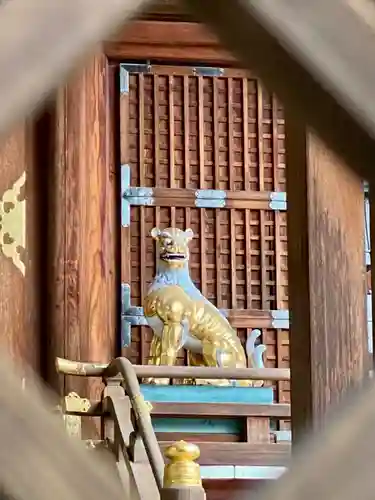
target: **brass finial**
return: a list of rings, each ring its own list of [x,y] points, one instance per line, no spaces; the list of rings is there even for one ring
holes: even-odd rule
[[[169,488],[175,486],[202,486],[199,464],[194,462],[200,457],[200,449],[194,444],[183,441],[179,441],[170,446],[166,449],[164,454],[171,462],[165,466],[164,475],[164,488]]]

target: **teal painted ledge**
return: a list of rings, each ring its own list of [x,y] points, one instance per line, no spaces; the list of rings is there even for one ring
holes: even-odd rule
[[[213,419],[191,418],[182,418],[153,418],[152,421],[154,431],[158,433],[175,433],[198,434],[231,434],[240,435],[243,430],[243,422],[239,419]]]
[[[225,387],[180,385],[172,386],[162,386],[141,384],[141,391],[145,399],[150,402],[171,403],[217,403],[248,404],[269,404],[273,403],[273,389],[270,387],[262,387],[258,388],[252,387]]]
[[[230,465],[226,466],[200,466],[201,476],[203,480],[216,479],[241,479],[264,480],[278,479],[281,475],[285,473],[287,469],[285,467],[273,466],[233,466]]]

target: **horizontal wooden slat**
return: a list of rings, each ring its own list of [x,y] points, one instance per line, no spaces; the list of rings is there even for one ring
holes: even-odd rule
[[[153,407],[152,412],[152,416],[201,417],[205,417],[210,418],[215,417],[263,417],[286,418],[291,418],[290,405],[286,404],[274,404],[268,405],[258,404],[254,405],[250,404],[228,404],[220,403],[216,404],[186,403],[160,403],[151,401]]]
[[[234,208],[241,209],[265,210],[270,209],[271,196],[271,192],[265,191],[261,192],[235,191],[222,191],[225,197],[221,196],[218,192],[217,198],[214,194],[211,198],[205,198],[204,202],[213,206],[220,200],[223,204],[222,208]],[[147,198],[152,198],[154,206],[173,207],[189,207],[193,208],[200,205],[197,203],[204,201],[196,195],[197,191],[193,189],[156,188],[152,188],[152,193]],[[131,197],[127,197],[132,205]]]
[[[155,21],[134,21],[126,25],[113,37],[111,37],[107,42],[122,42],[128,44],[142,44],[149,43],[155,45],[173,45],[177,40],[179,44],[185,46],[219,46],[220,43],[218,37],[209,30],[204,24],[192,22],[182,22],[178,23],[166,21],[165,22]]]
[[[261,310],[259,311],[247,309],[240,310],[232,309],[228,309],[227,312],[227,318],[229,322],[233,328],[272,328],[272,317],[270,311]]]
[[[135,371],[138,378],[158,377],[163,378],[173,378],[177,379],[194,378],[222,379],[247,380],[290,381],[290,370],[279,368],[233,368],[205,367],[179,366],[133,365]],[[121,364],[121,357],[119,361],[112,362],[111,369],[114,371],[112,372],[107,368],[109,378],[117,367],[116,363]],[[96,374],[96,367],[94,367],[91,372]]]
[[[226,314],[225,315],[233,328],[273,328],[273,321],[271,313],[269,310],[259,310],[245,309],[241,310],[237,309],[226,309],[221,311]],[[131,323],[131,317],[144,317],[143,312],[143,308],[135,309],[135,307],[129,311],[124,315]],[[146,321],[142,322],[138,319],[137,325],[142,324],[147,325]]]
[[[243,190],[233,191],[225,191],[217,190],[218,193],[225,193],[226,200],[233,200],[256,201],[270,201],[271,197],[271,191],[255,191],[251,192]],[[153,188],[153,197],[162,197],[160,198],[169,197],[167,198],[189,199],[191,198],[196,199],[196,189],[163,188],[157,187]]]
[[[156,432],[156,434],[158,441],[177,441],[181,440],[195,442],[199,441],[202,442],[239,442],[242,437],[238,434],[212,434],[192,433],[176,432],[172,433],[162,432]]]
[[[104,50],[108,57],[119,60],[152,58],[172,61],[179,59],[203,62],[234,63],[235,59],[228,51],[221,47],[217,37],[208,30],[203,24],[186,22],[182,23],[151,21],[135,21],[128,25],[115,37],[104,44]]]
[[[183,66],[171,65],[164,65],[151,64],[150,69],[150,73],[157,75],[196,76],[196,67],[200,68],[200,64],[194,65],[187,65]],[[221,73],[220,78],[250,78],[252,79],[257,78],[250,71],[246,69],[232,68],[222,68],[223,70],[222,75]]]
[[[282,466],[287,465],[290,459],[291,445],[286,443],[280,444],[261,444],[257,445],[245,443],[220,443],[196,442],[194,443],[199,446],[201,454],[198,460],[199,464],[204,465],[233,465]],[[164,441],[159,443],[163,452],[169,446],[174,443],[171,441]]]

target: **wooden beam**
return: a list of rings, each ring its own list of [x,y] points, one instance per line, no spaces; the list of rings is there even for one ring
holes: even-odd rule
[[[200,456],[198,460],[200,465],[220,465],[273,466],[284,466],[288,464],[290,459],[290,449],[291,447],[289,443],[277,444],[259,444],[220,442],[194,442],[200,449]],[[163,452],[169,446],[173,444],[173,441],[161,441],[160,446]]]
[[[110,40],[104,44],[104,51],[109,58],[122,61],[129,59],[175,61],[183,60],[187,62],[197,63],[226,64],[234,64],[236,60],[229,51],[222,47],[217,37],[203,24],[191,22],[152,21],[138,20],[125,25],[119,33]]]
[[[257,404],[211,403],[170,403],[152,402],[152,416],[164,417],[168,416],[171,417],[176,416],[208,418],[237,417],[261,417],[290,418],[290,405],[284,404]]]
[[[112,120],[114,115],[111,110],[113,95],[111,86],[116,81],[104,55],[99,54],[65,87],[60,90],[57,99],[56,154],[50,194],[51,204],[50,226],[52,230],[51,239],[51,284],[52,306],[51,331],[55,335],[56,355],[65,355],[77,359],[87,359],[98,362],[106,361],[116,356],[116,324],[119,314],[117,310],[117,273],[116,262],[118,221],[116,212],[117,182],[114,154]],[[65,391],[76,391],[82,397],[99,398],[100,382],[67,377]]]
[[[364,256],[364,198],[360,178],[340,160],[311,132],[306,133],[303,125],[286,112],[287,189],[288,193],[288,257],[289,275],[291,370],[292,428],[293,438],[297,443],[308,426],[319,427],[325,419],[327,411],[341,401],[350,386],[360,385],[368,367],[368,350],[365,299],[366,290]]]

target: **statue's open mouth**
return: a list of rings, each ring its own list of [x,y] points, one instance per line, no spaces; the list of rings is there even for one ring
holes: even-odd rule
[[[160,258],[165,261],[182,261],[186,260],[186,256],[185,254],[173,253],[165,253],[161,255],[160,254]]]

